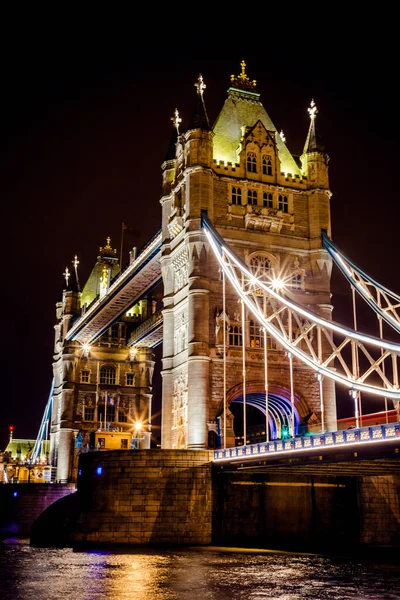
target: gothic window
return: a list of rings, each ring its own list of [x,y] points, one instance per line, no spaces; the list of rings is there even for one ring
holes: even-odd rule
[[[86,406],[84,408],[84,420],[87,421],[94,421],[94,416],[95,411],[94,407],[90,407]]]
[[[229,332],[229,345],[232,346],[242,346],[242,329],[240,326],[236,325],[232,326]]]
[[[129,372],[127,373],[126,374],[126,385],[129,386],[134,386],[135,384],[135,378],[134,373],[130,372]]]
[[[247,155],[247,168],[248,172],[251,172],[256,173],[257,171],[257,157],[255,152],[248,152]]]
[[[188,326],[186,314],[183,312],[177,316],[176,320],[174,336],[174,353],[177,354],[184,350],[188,348]]]
[[[80,375],[80,382],[83,383],[89,383],[90,381],[90,371],[88,370],[82,370]]]
[[[271,264],[269,258],[266,256],[261,254],[259,255],[255,255],[251,257],[249,263],[250,269],[252,273],[255,277],[263,277],[270,276],[271,272]]]
[[[260,328],[260,324],[256,321],[252,320],[251,319],[249,325],[250,343],[250,347],[253,348],[262,348],[263,346],[263,333]]]
[[[291,288],[294,290],[302,290],[302,275],[299,273],[293,273],[291,279]]]
[[[279,195],[278,200],[278,210],[280,210],[285,213],[288,213],[288,197],[285,195]]]
[[[272,175],[272,159],[270,155],[263,155],[262,158],[262,173],[265,175]]]
[[[247,203],[250,205],[257,205],[257,191],[255,190],[248,190],[247,195]]]
[[[235,205],[241,205],[242,203],[242,193],[241,188],[237,187],[232,187],[232,192],[231,196],[232,204]]]
[[[103,366],[100,370],[100,384],[114,385],[116,382],[116,371],[115,367],[109,366]]]
[[[264,192],[263,197],[263,206],[268,208],[272,208],[273,206],[273,197],[272,193],[268,192]]]
[[[114,338],[119,338],[119,326],[118,324],[114,324],[111,328],[111,337]]]

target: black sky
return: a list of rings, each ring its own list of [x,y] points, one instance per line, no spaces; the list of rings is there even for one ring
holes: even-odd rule
[[[332,239],[353,261],[386,286],[398,292],[398,257],[400,248],[398,179],[399,169],[399,133],[397,75],[395,41],[388,37],[371,46],[371,28],[355,37],[348,27],[331,35],[306,37],[303,24],[296,38],[287,36],[283,44],[279,26],[269,28],[263,34],[241,35],[236,43],[212,43],[213,27],[202,25],[200,34],[172,28],[162,35],[146,33],[146,40],[114,29],[82,33],[57,27],[19,26],[14,21],[4,24],[1,61],[2,95],[0,125],[2,204],[2,287],[3,381],[0,398],[0,451],[7,444],[9,424],[15,425],[15,437],[36,437],[52,381],[53,331],[56,303],[63,289],[63,271],[78,254],[81,282],[85,281],[107,236],[119,253],[121,222],[127,223],[139,233],[129,244],[140,247],[160,226],[161,167],[172,131],[171,117],[177,107],[186,126],[196,102],[195,82],[200,72],[206,85],[205,100],[210,122],[214,121],[225,99],[231,75],[240,73],[240,60],[246,60],[248,77],[256,79],[262,102],[277,129],[284,131],[289,149],[296,155],[302,150],[309,123],[307,108],[313,98],[318,108],[317,124],[330,159]],[[335,275],[333,279],[334,320],[347,314],[348,289]],[[138,36],[141,28],[136,20],[135,31]],[[126,244],[124,262],[128,259]]]

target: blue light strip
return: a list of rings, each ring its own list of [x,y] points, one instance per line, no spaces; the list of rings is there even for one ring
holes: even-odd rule
[[[283,440],[276,440],[244,446],[214,450],[214,461],[219,463],[225,461],[234,459],[241,460],[257,456],[280,455],[290,452],[301,453],[308,452],[316,449],[320,450],[326,448],[338,446],[348,446],[364,444],[380,443],[389,442],[397,439],[400,445],[400,422],[390,424],[386,424],[348,430],[344,430],[301,437],[290,438]]]

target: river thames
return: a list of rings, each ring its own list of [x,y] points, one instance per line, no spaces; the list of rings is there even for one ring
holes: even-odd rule
[[[233,548],[201,547],[173,549],[141,549],[125,551],[75,551],[69,548],[32,548],[28,539],[0,540],[0,600],[47,600],[58,599],[79,600],[267,600],[396,600],[400,599],[400,565],[398,560],[390,564],[381,564],[348,558]]]

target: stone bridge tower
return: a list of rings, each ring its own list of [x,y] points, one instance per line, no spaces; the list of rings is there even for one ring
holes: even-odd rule
[[[249,80],[243,60],[240,74],[232,77],[226,100],[213,126],[209,122],[204,102],[204,82],[200,75],[197,84],[197,105],[188,127],[182,128],[179,113],[175,111],[173,140],[162,168],[162,242],[161,265],[164,286],[162,384],[162,448],[209,448],[221,443],[221,429],[218,425],[224,405],[222,378],[223,368],[222,337],[225,326],[227,345],[227,404],[240,400],[242,393],[242,342],[247,349],[246,370],[249,397],[264,392],[263,342],[258,325],[246,314],[246,326],[243,332],[237,295],[227,287],[226,312],[222,315],[222,286],[220,269],[202,230],[201,215],[204,210],[220,234],[258,276],[285,278],[287,296],[330,320],[332,311],[330,289],[331,259],[322,246],[321,233],[325,229],[330,236],[330,196],[328,173],[328,158],[317,135],[316,124],[317,108],[312,101],[309,111],[310,125],[301,156],[292,155],[287,146],[283,134],[278,132],[261,102],[255,81]],[[313,371],[295,361],[294,385],[298,431],[314,430],[321,422],[319,383]],[[287,402],[289,391],[289,367],[286,353],[269,338],[269,391],[278,404]],[[323,383],[324,410],[326,429],[336,430],[336,404],[334,383],[325,379]],[[226,431],[226,446],[235,445],[233,429],[230,425]]]

